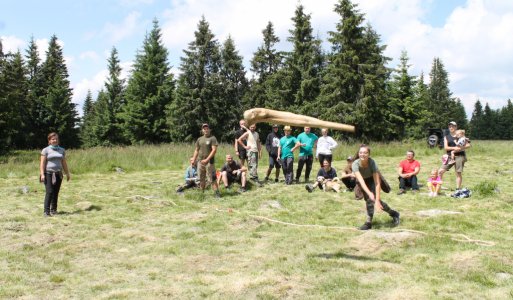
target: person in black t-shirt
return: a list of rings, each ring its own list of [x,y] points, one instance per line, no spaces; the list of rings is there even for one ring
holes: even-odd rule
[[[247,153],[247,151],[244,146],[248,144],[247,143],[247,139],[243,140],[244,147],[238,143],[238,139],[247,131],[242,127],[244,126],[245,128],[246,124],[245,120],[240,120],[239,123],[240,127],[239,130],[237,130],[235,134],[234,149],[241,162],[241,166],[244,166],[248,158]]]
[[[268,181],[270,175],[273,168],[277,169],[276,170],[275,177],[275,182],[279,182],[279,178],[281,165],[278,159],[278,149],[282,135],[278,132],[278,125],[274,124],[272,128],[272,132],[268,134],[265,145],[267,150],[269,154],[269,165],[265,179],[265,181]]]
[[[238,182],[241,186],[240,192],[246,192],[246,174],[247,170],[246,167],[242,166],[234,160],[233,160],[232,156],[228,154],[226,157],[226,161],[221,169],[221,173],[220,180],[222,180],[224,184],[225,189],[229,189],[229,188],[233,182]]]
[[[335,190],[336,192],[340,192],[340,186],[336,171],[335,169],[331,167],[331,162],[325,159],[323,163],[323,168],[320,169],[317,174],[317,178],[316,182],[312,185],[308,184],[304,187],[310,192],[314,192],[312,191],[317,187],[322,188],[326,191],[331,190]]]

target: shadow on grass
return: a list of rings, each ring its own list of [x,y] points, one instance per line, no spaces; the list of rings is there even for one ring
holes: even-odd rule
[[[362,256],[345,253],[341,251],[334,253],[322,253],[314,255],[310,256],[316,258],[335,259],[347,259],[361,261],[383,261],[383,260],[367,256]]]
[[[72,211],[59,211],[58,214],[61,215],[71,215],[80,214],[87,211],[100,211],[102,208],[100,206],[94,205],[90,205],[92,206],[85,208],[87,209],[79,209]]]

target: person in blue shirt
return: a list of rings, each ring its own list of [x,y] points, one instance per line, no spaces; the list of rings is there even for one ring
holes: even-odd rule
[[[313,149],[317,142],[318,138],[314,133],[311,133],[311,127],[304,127],[304,132],[298,135],[297,140],[300,146],[300,150],[299,157],[298,167],[296,175],[296,183],[298,183],[302,173],[303,167],[306,163],[305,178],[305,182],[308,182],[309,180],[310,173],[312,169],[313,159]]]
[[[291,136],[291,126],[284,126],[284,132],[285,136],[280,139],[280,143],[278,149],[278,157],[282,166],[285,178],[285,185],[291,185],[293,180],[293,170],[294,152],[299,146],[299,144],[294,136]]]
[[[185,175],[185,182],[183,185],[179,186],[177,190],[176,191],[177,193],[181,193],[188,189],[196,187],[200,186],[199,185],[199,179],[197,171],[197,167],[196,163],[192,157],[190,159],[190,164],[186,170]]]

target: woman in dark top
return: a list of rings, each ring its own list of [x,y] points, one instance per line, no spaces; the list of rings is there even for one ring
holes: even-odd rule
[[[380,183],[379,170],[376,163],[370,156],[370,148],[365,145],[361,145],[358,152],[358,159],[355,160],[352,165],[352,169],[357,179],[357,183],[363,191],[365,202],[366,200],[367,220],[363,225],[358,228],[361,230],[368,230],[372,228],[372,221],[374,213],[374,208],[375,206],[387,212],[393,219],[393,224],[397,226],[400,222],[400,214],[396,211],[391,209],[385,202],[381,201],[380,193],[381,189]]]
[[[49,146],[43,149],[41,153],[40,166],[40,181],[45,184],[46,194],[45,192],[44,209],[44,216],[47,217],[57,214],[57,208],[58,196],[63,176],[63,170],[66,175],[68,181],[71,179],[66,160],[64,148],[59,146],[59,138],[57,133],[53,132],[48,135],[48,140]]]

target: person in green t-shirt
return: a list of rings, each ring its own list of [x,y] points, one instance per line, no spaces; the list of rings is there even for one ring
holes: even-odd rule
[[[296,183],[299,183],[299,179],[300,179],[303,167],[306,163],[305,178],[305,182],[308,182],[309,180],[310,173],[312,169],[313,159],[313,149],[317,142],[318,138],[314,133],[311,133],[311,127],[304,127],[304,132],[298,135],[297,140],[300,145],[300,151],[299,156],[298,167],[296,175]]]
[[[278,149],[278,160],[279,158],[281,163],[285,178],[285,184],[291,185],[293,180],[293,166],[294,156],[293,152],[300,146],[295,137],[291,136],[291,126],[285,126],[283,130],[285,135],[280,139],[280,143]]]
[[[200,187],[202,191],[205,189],[207,179],[210,184],[215,192],[216,197],[220,198],[220,193],[218,189],[216,178],[215,159],[215,155],[217,150],[218,144],[217,140],[215,136],[211,135],[209,125],[205,123],[202,127],[203,136],[197,139],[195,146],[195,150],[192,158],[195,162],[199,158],[198,164]]]
[[[393,219],[393,224],[397,226],[400,222],[400,214],[396,211],[391,209],[385,202],[381,201],[380,193],[381,189],[381,184],[378,166],[374,160],[370,156],[370,148],[366,145],[361,145],[358,152],[358,159],[355,160],[352,165],[352,170],[356,177],[357,183],[363,191],[364,198],[366,203],[367,215],[367,220],[363,225],[358,228],[361,230],[368,230],[372,228],[372,221],[374,213],[374,208],[375,206],[387,212]]]

